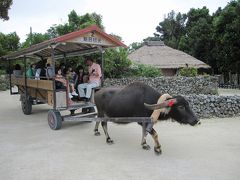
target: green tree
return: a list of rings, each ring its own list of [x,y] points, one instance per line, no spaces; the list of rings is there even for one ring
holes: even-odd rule
[[[81,29],[85,28],[91,25],[96,25],[102,29],[104,30],[104,28],[102,20],[102,16],[98,14],[94,13],[87,13],[83,15],[78,15],[73,9],[68,15],[68,22],[64,24],[54,25],[48,29],[48,33],[51,38],[52,38],[66,34]]]
[[[6,49],[7,43],[5,34],[1,33],[0,34],[0,56],[2,56],[6,54],[7,54],[8,50]]]
[[[13,33],[6,34],[0,33],[0,57],[6,55],[11,52],[17,51],[19,48],[20,44],[19,40],[20,40],[19,36],[15,33],[17,32],[13,32]],[[8,64],[6,62],[2,61],[0,61],[0,70],[1,70],[5,69],[4,71],[5,73],[6,68],[7,70]]]
[[[157,33],[155,33],[155,36],[159,36],[164,42],[167,45],[173,48],[177,49],[179,44],[180,38],[184,33],[185,31],[185,24],[187,17],[187,15],[185,14],[177,13],[177,14],[173,11],[172,11],[166,16],[168,17],[164,18],[164,21],[160,22],[158,26],[156,28]]]
[[[181,40],[181,43],[179,47],[180,50],[183,50],[193,56],[209,64],[211,56],[210,55],[210,51],[212,47],[212,18],[209,14],[209,10],[205,7],[204,7],[200,9],[193,9],[195,8],[190,9],[190,10],[187,15],[188,19],[186,25],[186,31],[185,35],[181,37],[180,42]]]
[[[50,37],[48,33],[43,34],[41,33],[30,33],[32,34],[28,34],[26,39],[24,43],[22,45],[23,48],[26,48],[31,46],[32,45],[40,43],[49,39],[50,39]]]
[[[160,22],[155,35],[160,37],[164,41],[166,45],[184,51],[198,59],[199,59],[208,64],[213,68],[215,73],[227,72],[231,71],[240,73],[240,25],[240,0],[231,0],[224,9],[219,8],[213,15],[210,15],[207,7],[199,8],[200,9],[191,8],[187,14],[180,14],[176,15],[175,11],[170,12],[167,17],[164,21]]]
[[[121,48],[115,48],[107,49],[104,55],[104,63],[105,61],[104,68],[105,76],[109,78],[118,78],[124,76],[124,74],[128,74],[127,73],[131,64],[131,61],[127,58],[128,54],[128,53],[127,49],[123,48],[119,47]]]
[[[9,20],[8,12],[10,8],[10,7],[12,4],[12,0],[0,0],[0,19],[7,20]]]
[[[214,55],[215,60],[217,64],[217,67],[220,72],[227,72],[231,71],[235,73],[240,73],[240,40],[239,42],[240,36],[240,0],[234,0],[236,1],[231,1],[222,11],[220,8],[214,16],[213,23],[214,31],[213,35],[214,41],[214,47],[212,51]]]
[[[142,42],[138,43],[140,42],[134,42],[132,43],[128,46],[128,50],[130,54],[131,53],[140,48],[145,44]]]
[[[18,50],[18,49],[20,45],[19,41],[20,39],[18,35],[17,36],[16,32],[11,33],[7,34],[6,35],[2,33],[0,33],[0,56],[6,55],[8,53]]]

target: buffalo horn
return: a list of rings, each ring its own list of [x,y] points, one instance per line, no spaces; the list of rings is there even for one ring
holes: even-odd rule
[[[166,107],[170,107],[177,101],[174,99],[170,99],[172,100],[168,100],[161,103],[155,104],[150,104],[144,103],[145,107],[150,110],[154,110],[161,109]]]
[[[164,108],[168,106],[168,103],[166,102],[162,102],[164,103],[156,104],[150,104],[144,103],[145,107],[150,110],[153,110],[160,109]]]

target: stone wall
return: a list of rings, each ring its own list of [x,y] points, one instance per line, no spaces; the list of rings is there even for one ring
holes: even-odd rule
[[[209,76],[187,77],[183,77],[177,76],[179,77],[163,77],[149,78],[141,77],[131,78],[111,79],[107,79],[103,82],[105,87],[114,86],[124,86],[129,84],[133,82],[142,82],[149,85],[158,91],[164,93],[168,93],[173,95],[176,94],[183,94],[181,95],[187,94],[213,94],[213,95],[217,94],[218,82],[218,77]]]
[[[4,75],[0,75],[0,91],[4,91],[8,89],[9,89],[9,78],[8,77]]]
[[[207,95],[201,95],[191,94],[193,95],[189,95],[185,96],[196,115],[201,118],[218,117],[225,117],[240,116],[240,96],[227,96]]]
[[[111,79],[106,79],[103,85],[107,87],[112,86],[124,86],[136,81],[145,83],[149,85],[161,93],[168,93],[171,95],[175,95],[177,94],[184,95],[189,102],[193,110],[199,118],[219,117],[223,117],[240,116],[240,96],[217,96],[218,82],[218,77],[206,76],[200,76],[198,77],[167,77],[145,78],[133,78]]]

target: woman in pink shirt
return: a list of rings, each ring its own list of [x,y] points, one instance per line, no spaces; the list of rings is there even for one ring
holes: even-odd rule
[[[85,62],[88,67],[89,76],[89,80],[88,83],[79,84],[78,86],[78,90],[80,98],[87,99],[85,100],[89,101],[91,96],[92,90],[94,88],[101,86],[101,75],[102,77],[101,69],[100,65],[96,63],[95,64],[91,58],[87,58]],[[85,94],[85,90],[86,88],[86,92]]]

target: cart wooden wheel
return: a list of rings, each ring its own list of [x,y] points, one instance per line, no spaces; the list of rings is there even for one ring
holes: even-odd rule
[[[51,129],[56,130],[60,129],[62,125],[62,118],[60,112],[57,110],[51,109],[53,110],[49,110],[48,115],[48,123]]]
[[[32,103],[29,96],[21,95],[21,104],[22,110],[25,115],[30,115],[32,112]]]

